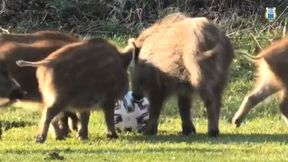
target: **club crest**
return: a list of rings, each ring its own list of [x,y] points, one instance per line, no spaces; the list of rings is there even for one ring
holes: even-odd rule
[[[276,7],[266,7],[265,17],[269,22],[273,22],[276,18],[277,14],[276,16]]]

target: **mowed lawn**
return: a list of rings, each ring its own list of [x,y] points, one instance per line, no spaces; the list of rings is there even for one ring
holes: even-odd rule
[[[1,117],[2,123],[5,130],[0,145],[0,161],[49,161],[53,160],[76,161],[145,161],[222,161],[288,161],[288,129],[284,122],[281,118],[277,106],[277,101],[273,99],[265,104],[259,106],[248,115],[248,118],[241,127],[236,129],[229,121],[240,103],[246,90],[245,88],[241,87],[242,81],[236,81],[228,87],[224,97],[224,103],[220,125],[221,135],[217,138],[210,138],[206,135],[207,129],[207,122],[202,104],[194,104],[195,107],[199,106],[199,109],[194,110],[194,123],[198,133],[188,136],[179,135],[181,124],[176,105],[175,100],[171,99],[166,105],[164,110],[161,115],[161,119],[158,136],[145,136],[135,133],[126,133],[120,134],[120,138],[115,140],[110,140],[105,138],[106,130],[102,112],[96,109],[93,113],[89,127],[89,135],[90,139],[87,141],[80,141],[75,138],[76,134],[74,131],[69,139],[61,141],[55,141],[52,137],[52,132],[50,132],[49,137],[45,144],[36,144],[33,137],[37,134],[37,125],[40,115],[39,111],[34,111],[41,106],[17,104],[5,110],[1,111]],[[249,87],[251,84],[245,84]]]
[[[36,127],[34,124],[19,128],[13,128],[5,131],[0,146],[0,161],[34,161],[57,160],[64,158],[65,161],[155,161],[287,161],[288,154],[287,149],[288,149],[287,140],[288,130],[278,116],[252,119],[241,128],[237,130],[227,122],[222,120],[220,125],[222,134],[217,139],[207,137],[206,132],[206,121],[202,119],[196,120],[195,123],[199,133],[195,135],[185,136],[178,135],[180,124],[179,119],[170,117],[162,118],[159,135],[155,137],[148,137],[137,134],[122,134],[118,140],[109,140],[105,138],[105,127],[101,113],[94,113],[90,125],[90,139],[87,141],[79,141],[73,136],[63,141],[55,141],[50,137],[45,144],[35,144],[33,137],[36,132]],[[26,117],[29,118],[28,112]]]
[[[258,106],[249,113],[241,128],[236,128],[229,122],[241,103],[246,93],[252,88],[253,80],[253,71],[248,71],[247,65],[248,63],[244,58],[234,60],[231,73],[230,82],[223,97],[223,105],[221,113],[220,128],[221,135],[217,138],[209,138],[207,135],[207,125],[206,112],[201,103],[194,103],[192,111],[193,121],[198,133],[187,136],[183,136],[178,133],[181,131],[181,123],[177,108],[175,99],[170,99],[166,104],[161,115],[158,136],[143,136],[137,133],[122,133],[118,139],[110,140],[106,138],[106,126],[103,117],[103,112],[99,109],[94,110],[89,125],[89,140],[85,141],[80,141],[76,139],[76,133],[72,132],[71,137],[61,141],[55,141],[52,136],[51,130],[45,144],[36,144],[34,138],[37,133],[38,127],[37,127],[40,116],[41,105],[23,103],[18,103],[8,108],[0,109],[0,120],[2,123],[4,131],[0,143],[0,161],[15,161],[22,162],[63,160],[64,161],[113,161],[117,162],[122,161],[148,161],[146,162],[157,161],[165,162],[168,161],[214,161],[227,161],[231,162],[248,161],[288,161],[288,129],[284,122],[281,118],[278,107],[278,101],[273,97]]]

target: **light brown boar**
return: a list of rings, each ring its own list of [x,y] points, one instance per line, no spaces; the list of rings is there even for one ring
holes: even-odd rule
[[[233,58],[234,54],[232,46],[229,40],[218,28],[203,17],[199,18],[190,18],[178,13],[169,15],[151,27],[142,32],[134,42],[137,48],[135,56],[136,65],[133,71],[133,90],[136,98],[139,96],[147,95],[150,102],[149,113],[149,120],[144,130],[144,134],[156,134],[158,125],[160,112],[163,104],[166,98],[171,95],[178,95],[178,106],[182,122],[182,134],[187,135],[196,131],[191,119],[190,110],[193,94],[198,92],[204,103],[207,111],[208,123],[208,134],[213,137],[218,136],[219,132],[218,123],[220,112],[222,93],[226,83],[229,67]]]
[[[281,101],[280,106],[280,110],[285,121],[288,125],[288,77],[287,73],[288,65],[288,37],[283,38],[274,42],[268,47],[262,51],[255,57],[250,58],[255,62],[257,67],[256,80],[255,87],[250,93],[246,95],[240,107],[233,117],[232,122],[234,124],[238,127],[240,126],[243,120],[250,110],[254,107],[259,103],[268,97],[277,92],[281,92],[280,95]]]
[[[69,34],[64,33],[59,31],[40,31],[35,33],[23,34],[0,34],[0,93],[11,92],[4,97],[8,96],[11,101],[4,105],[6,106],[13,103],[18,99],[32,101],[41,102],[41,96],[38,89],[38,85],[36,77],[36,72],[35,68],[20,68],[14,62],[20,59],[24,59],[33,61],[40,60],[48,56],[52,52],[58,49],[67,44],[80,41],[80,39]],[[67,136],[69,132],[68,121],[67,117],[71,117],[73,121],[73,128],[77,130],[78,119],[76,115],[70,112],[65,112],[59,122],[63,130],[62,134],[56,134],[56,138],[59,139],[64,138],[61,136]],[[11,83],[12,87],[13,88],[9,88],[8,83]],[[26,92],[24,96],[23,91]]]
[[[41,143],[45,141],[49,124],[51,121],[58,113],[72,108],[80,112],[80,128],[78,132],[78,137],[81,139],[88,139],[88,129],[87,129],[90,113],[90,109],[93,105],[98,104],[103,107],[106,122],[108,130],[107,136],[110,138],[116,138],[117,136],[114,125],[114,110],[115,102],[124,96],[128,89],[128,82],[127,67],[131,60],[134,47],[129,45],[124,52],[105,40],[100,38],[97,38],[67,45],[52,53],[42,61],[35,62],[19,61],[16,63],[20,66],[30,66],[37,67],[37,75],[39,86],[45,106],[45,111],[44,109],[39,133],[37,137],[36,141]]]

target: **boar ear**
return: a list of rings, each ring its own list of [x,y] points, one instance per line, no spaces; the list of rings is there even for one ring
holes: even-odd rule
[[[130,38],[128,41],[128,45],[129,43],[131,47],[132,45],[134,49],[133,50],[133,54],[132,58],[131,63],[130,63],[132,67],[134,66],[136,66],[134,65],[138,63],[140,51],[142,46],[143,42],[139,42],[137,38],[137,40],[134,38]]]
[[[131,39],[131,37],[128,41],[128,45],[124,48],[119,50],[123,65],[125,69],[127,69],[131,62],[132,61],[134,60],[135,50],[135,48],[134,43],[135,39]]]
[[[124,68],[128,68],[129,65],[133,67],[137,63],[140,50],[141,49],[137,47],[136,39],[134,38],[129,38],[128,43],[128,45],[124,48],[120,50],[119,50],[121,54],[122,60],[124,67]]]
[[[132,60],[131,64],[133,64],[130,66],[134,66],[138,61],[140,51],[142,44],[142,42],[140,43],[137,38],[137,41],[135,38],[131,38],[128,40],[128,44],[133,45],[134,49],[133,57]]]
[[[130,64],[133,57],[133,56],[132,52],[126,52],[128,53],[123,53],[121,54],[121,58],[123,65],[123,66],[126,70]]]

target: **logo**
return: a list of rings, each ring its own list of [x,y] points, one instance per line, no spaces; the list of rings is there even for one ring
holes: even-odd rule
[[[273,22],[276,18],[277,14],[276,16],[276,7],[266,7],[265,17],[269,22]]]

